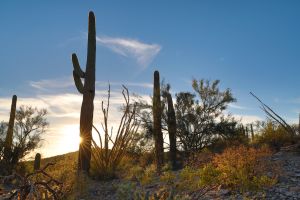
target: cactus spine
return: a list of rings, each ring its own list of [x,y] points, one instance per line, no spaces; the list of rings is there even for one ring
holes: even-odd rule
[[[95,74],[96,52],[96,36],[95,17],[93,12],[89,12],[88,31],[88,40],[87,55],[86,70],[84,73],[80,66],[76,54],[72,54],[72,60],[74,69],[73,74],[74,81],[78,91],[83,95],[83,99],[81,108],[80,119],[80,136],[83,140],[79,146],[78,167],[78,171],[83,171],[88,173],[90,168],[91,152],[92,127],[93,123],[93,116],[94,106],[93,102],[95,94]],[[82,78],[85,81],[82,84]]]
[[[39,170],[40,169],[41,155],[42,154],[38,153],[35,155],[34,166],[34,170]]]
[[[5,140],[4,153],[4,161],[5,159],[8,163],[9,162],[11,161],[12,153],[12,149],[13,135],[14,125],[16,110],[17,96],[15,95],[13,95],[12,100],[10,115],[8,126],[7,133]]]
[[[168,129],[170,146],[170,150],[169,154],[172,167],[173,170],[175,170],[177,166],[176,157],[176,120],[175,111],[174,109],[172,97],[170,93],[168,92],[166,95],[168,107],[167,118]]]
[[[164,161],[163,160],[163,155],[164,151],[163,146],[163,137],[161,128],[161,112],[162,112],[161,108],[160,83],[159,72],[155,70],[154,75],[154,79],[153,98],[153,133],[155,141],[155,148],[156,164],[157,172],[160,173]]]

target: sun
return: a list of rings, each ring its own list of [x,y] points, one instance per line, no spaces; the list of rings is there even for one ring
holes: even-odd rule
[[[81,144],[83,140],[82,137],[79,136],[79,144]]]
[[[71,125],[66,125],[62,127],[61,131],[62,135],[61,142],[61,147],[63,150],[64,151],[71,152],[69,151],[74,151],[78,150],[79,146],[79,145],[82,141],[82,139],[79,135],[79,125],[75,124],[69,124]]]

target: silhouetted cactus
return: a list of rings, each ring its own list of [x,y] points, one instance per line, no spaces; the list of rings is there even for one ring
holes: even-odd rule
[[[155,70],[154,75],[154,79],[153,98],[153,133],[155,141],[155,146],[156,164],[157,172],[160,173],[164,162],[163,153],[164,155],[163,142],[163,137],[161,127],[161,115],[162,111],[161,108],[160,83],[159,72]]]
[[[299,113],[299,117],[298,128],[298,134],[300,134],[300,115]]]
[[[91,152],[92,127],[93,123],[93,116],[94,106],[93,102],[95,94],[95,74],[96,52],[96,38],[95,17],[93,12],[89,12],[88,31],[88,37],[87,58],[86,69],[85,73],[80,67],[76,54],[72,54],[72,60],[74,69],[73,72],[74,81],[77,88],[80,93],[83,94],[83,99],[81,108],[80,119],[80,137],[83,139],[79,147],[78,169],[84,171],[88,173],[90,168]],[[82,84],[82,78],[85,81]]]
[[[34,166],[34,170],[39,170],[40,169],[41,155],[42,154],[38,153],[35,155]]]
[[[253,126],[254,125],[250,124],[251,134],[251,139],[253,142],[254,139],[254,135]]]
[[[4,153],[4,159],[5,161],[10,163],[11,161],[12,153],[12,149],[13,135],[14,125],[16,110],[17,96],[15,95],[13,95],[12,100],[10,115],[8,126],[7,133],[5,140]]]
[[[248,128],[246,125],[245,131],[245,135],[247,139],[249,139],[249,135]]]
[[[172,97],[170,93],[168,91],[166,95],[168,107],[167,118],[168,129],[170,146],[170,150],[169,154],[171,163],[172,164],[172,168],[174,171],[177,167],[177,163],[176,154],[177,151],[176,146],[176,120],[175,111],[174,109]]]

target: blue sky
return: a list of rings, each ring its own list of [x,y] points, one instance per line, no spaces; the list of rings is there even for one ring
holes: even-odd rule
[[[0,81],[0,120],[7,120],[12,95],[17,94],[19,98],[19,105],[24,104],[45,107],[49,110],[50,131],[47,136],[48,141],[44,149],[56,147],[57,151],[45,154],[50,155],[71,150],[77,146],[61,148],[49,141],[59,138],[67,126],[74,126],[78,123],[81,97],[76,90],[72,78],[72,65],[70,57],[73,52],[77,53],[81,66],[85,69],[86,53],[87,15],[90,10],[94,11],[96,17],[97,41],[97,54],[96,69],[97,88],[99,95],[95,98],[100,102],[105,95],[108,81],[112,83],[116,106],[122,101],[119,95],[121,84],[127,85],[131,91],[146,97],[151,94],[153,70],[159,70],[162,78],[171,84],[173,93],[181,91],[191,91],[191,78],[221,79],[220,88],[230,88],[238,102],[230,106],[230,112],[238,117],[243,116],[243,121],[248,122],[258,119],[264,119],[264,115],[255,99],[249,95],[250,90],[290,122],[297,122],[300,109],[300,42],[299,38],[300,34],[300,1],[210,1],[90,1],[28,1],[0,1],[0,67],[2,75]]]

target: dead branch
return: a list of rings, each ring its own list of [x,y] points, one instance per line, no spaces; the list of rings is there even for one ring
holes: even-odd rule
[[[276,113],[268,106],[264,103],[255,95],[251,92],[250,93],[251,95],[258,100],[261,104],[261,109],[266,113],[269,118],[271,118],[281,125],[288,133],[295,135],[295,132],[293,128],[281,117]]]
[[[45,171],[47,168],[54,165],[54,163],[47,163],[42,169],[38,170],[35,171],[24,176],[18,175],[20,174],[15,173],[11,175],[3,177],[0,177],[0,182],[6,184],[10,182],[16,181],[15,189],[13,189],[8,193],[12,194],[8,197],[9,200],[18,199],[24,200],[28,197],[36,197],[37,199],[41,199],[41,193],[42,191],[49,192],[51,195],[52,199],[57,200],[61,199],[63,195],[62,189],[63,183],[55,179]],[[37,179],[44,179],[43,181],[39,180]],[[38,177],[38,176],[42,176],[43,177]]]

